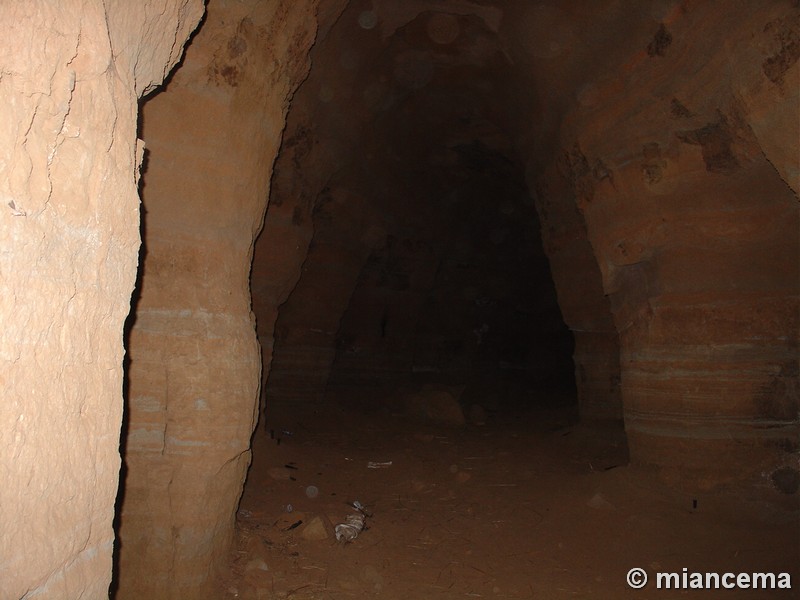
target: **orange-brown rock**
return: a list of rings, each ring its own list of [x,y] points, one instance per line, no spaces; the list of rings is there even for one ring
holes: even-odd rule
[[[271,169],[279,145],[289,98],[307,69],[307,54],[316,32],[315,2],[287,2],[210,2],[203,24],[187,49],[185,60],[165,90],[149,99],[143,109],[143,135],[150,151],[143,189],[145,243],[141,290],[130,340],[130,380],[129,417],[125,449],[127,470],[121,516],[120,598],[208,598],[215,574],[225,562],[233,530],[234,514],[250,457],[249,444],[255,421],[259,384],[260,356],[250,304],[249,275],[253,243],[267,204]]]
[[[557,0],[212,0],[179,68],[159,92],[205,10],[201,0],[67,1],[9,0],[0,7],[0,280],[0,383],[5,394],[0,405],[0,598],[102,598],[112,589],[118,599],[219,597],[217,574],[226,565],[261,396],[266,405],[364,400],[388,416],[411,394],[413,412],[490,433],[501,411],[549,410],[563,397],[582,419],[624,419],[632,463],[655,466],[669,483],[695,488],[720,486],[781,504],[798,501],[800,273],[800,8],[795,0],[748,2]],[[269,564],[258,554],[248,562],[253,577]],[[290,476],[264,472],[271,485],[290,485]]]
[[[547,190],[571,188],[572,204],[582,216],[618,332],[625,422],[633,460],[688,472],[715,472],[716,481],[749,476],[766,485],[770,473],[797,450],[797,414],[798,248],[797,159],[797,11],[784,2],[720,13],[710,4],[682,3],[666,15],[647,46],[609,65],[582,83],[582,91],[563,116],[558,137],[561,156],[549,159],[560,167],[540,176],[545,194],[539,206],[548,208]],[[725,45],[718,36],[698,32],[724,31]]]

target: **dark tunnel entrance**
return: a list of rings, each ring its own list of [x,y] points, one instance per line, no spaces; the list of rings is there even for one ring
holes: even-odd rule
[[[518,166],[501,153],[475,141],[453,147],[454,161],[428,179],[436,187],[427,193],[409,181],[413,200],[405,201],[390,225],[385,218],[380,227],[391,230],[366,248],[352,233],[358,229],[352,214],[344,204],[354,199],[348,192],[327,190],[328,197],[313,211],[314,233],[300,279],[278,314],[272,367],[266,389],[267,401],[318,402],[327,391],[342,399],[362,397],[359,391],[379,389],[404,390],[437,383],[461,389],[460,402],[467,412],[474,403],[489,411],[534,408],[553,399],[575,398],[572,337],[561,316],[547,260],[543,252],[538,219]],[[346,282],[331,281],[343,272]],[[363,409],[379,409],[368,402]],[[318,378],[308,372],[319,368]],[[298,361],[308,367],[298,371]]]
[[[390,36],[364,25],[354,4],[312,52],[313,68],[293,98],[282,147],[276,162],[266,220],[255,250],[251,286],[266,368],[262,401],[293,404],[320,403],[327,390],[342,398],[378,388],[404,390],[432,384],[456,387],[464,410],[481,401],[490,411],[506,400],[528,408],[555,396],[575,399],[573,339],[561,315],[542,242],[538,216],[513,139],[515,112],[520,93],[509,86],[511,65],[490,19],[423,12],[398,21]]]

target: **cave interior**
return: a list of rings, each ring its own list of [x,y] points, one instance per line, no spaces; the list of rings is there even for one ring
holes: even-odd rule
[[[195,304],[224,331],[231,287],[239,286],[239,327],[257,331],[259,365],[248,370],[209,334],[205,350],[181,349],[179,359],[149,350],[138,319],[131,332],[132,386],[159,362],[180,361],[166,374],[196,388],[189,402],[207,385],[223,396],[249,378],[248,391],[239,405],[208,401],[221,417],[206,425],[188,416],[173,443],[174,454],[193,454],[191,445],[226,444],[237,410],[248,417],[235,426],[254,432],[230,475],[226,508],[237,524],[208,550],[225,597],[356,597],[372,593],[395,597],[569,597],[569,593],[621,597],[629,590],[615,573],[642,554],[653,557],[646,567],[681,570],[670,552],[685,552],[699,569],[751,568],[729,552],[761,552],[772,569],[787,573],[798,554],[797,528],[782,528],[798,506],[796,343],[798,272],[797,169],[770,138],[791,118],[790,86],[781,80],[771,109],[759,108],[766,93],[731,66],[737,60],[756,62],[753,77],[779,77],[745,49],[738,55],[719,36],[753,35],[753,21],[690,2],[585,3],[353,1],[319,4],[314,42],[303,56],[296,35],[287,41],[285,62],[252,55],[270,46],[262,15],[210,10],[173,82],[143,104],[143,136],[151,152],[142,188],[146,230],[139,315],[166,305],[195,322]],[[125,499],[122,505],[121,582],[143,568],[124,553],[126,528],[156,557],[146,536],[158,518]],[[798,23],[775,7],[761,16],[762,52],[785,53]],[[335,532],[354,500],[366,503],[372,526],[343,551]],[[586,570],[592,550],[573,550],[583,538],[613,540],[628,551]],[[262,95],[296,61],[277,125]],[[530,567],[531,542],[548,539],[555,568]],[[212,523],[188,511],[182,527],[202,541]],[[201,276],[186,304],[183,272]],[[148,292],[150,277],[166,260],[165,278]],[[634,521],[651,518],[641,537],[628,531]],[[695,529],[689,522],[701,508],[708,519]],[[163,323],[162,336],[173,337],[175,323]],[[132,408],[149,393],[132,391]],[[277,11],[268,26],[291,18]],[[170,448],[167,434],[152,443]],[[557,569],[576,571],[562,582]],[[128,453],[147,453],[147,441]],[[731,528],[731,514],[746,515]]]
[[[147,0],[137,1],[0,2],[0,29],[9,49],[0,50],[0,196],[0,273],[6,293],[0,302],[0,378],[8,398],[0,408],[0,596],[10,598],[220,599],[471,598],[543,599],[661,597],[663,584],[688,597],[708,597],[715,573],[728,598],[795,597],[800,583],[800,8],[797,0]]]

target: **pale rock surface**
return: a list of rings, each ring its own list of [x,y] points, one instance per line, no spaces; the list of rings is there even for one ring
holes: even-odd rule
[[[0,8],[0,181],[0,326],[0,383],[5,393],[0,406],[0,587],[1,598],[107,598],[112,572],[113,519],[120,463],[119,440],[122,411],[123,326],[136,276],[139,244],[139,200],[136,186],[143,145],[136,139],[139,96],[159,84],[180,57],[183,44],[203,13],[200,0],[155,0],[132,3],[94,0],[51,2],[27,0],[4,2]]]
[[[330,529],[330,524],[325,522],[320,516],[315,516],[305,525],[300,534],[303,539],[314,541],[319,541],[327,539],[331,537],[329,529]]]

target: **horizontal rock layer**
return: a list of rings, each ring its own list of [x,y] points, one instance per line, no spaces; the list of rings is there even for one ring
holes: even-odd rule
[[[545,227],[560,228],[562,214],[575,221],[575,212],[550,210],[554,198],[567,198],[583,219],[619,337],[622,395],[632,460],[680,470],[686,478],[693,470],[710,483],[748,477],[765,485],[772,470],[789,462],[798,445],[797,342],[800,275],[796,176],[776,140],[797,148],[797,60],[791,41],[800,23],[796,10],[777,4],[742,13],[732,9],[721,15],[710,5],[685,4],[668,14],[647,45],[613,69],[614,62],[583,82],[581,94],[561,118],[559,157],[539,173],[540,207]],[[770,70],[776,61],[782,64],[780,77]],[[555,238],[551,242],[559,253],[564,246]]]
[[[260,356],[249,292],[249,277],[254,238],[261,225],[269,191],[270,173],[283,129],[288,98],[307,67],[307,53],[316,32],[315,2],[210,2],[204,23],[188,48],[183,65],[163,92],[150,98],[143,108],[143,135],[150,151],[143,187],[145,246],[140,294],[130,338],[129,418],[125,443],[126,475],[120,522],[121,541],[119,598],[208,598],[216,595],[217,576],[227,563],[236,507],[250,460],[249,445],[257,414]]]

